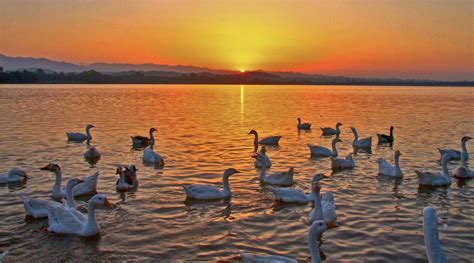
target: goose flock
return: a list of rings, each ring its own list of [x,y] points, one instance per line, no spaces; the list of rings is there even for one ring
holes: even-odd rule
[[[69,178],[65,186],[61,188],[62,179],[61,166],[55,163],[50,163],[39,169],[55,174],[55,181],[51,193],[52,199],[41,199],[22,196],[25,214],[34,218],[47,218],[48,226],[45,230],[57,234],[71,234],[88,237],[100,234],[100,228],[95,215],[96,209],[114,207],[103,194],[97,193],[99,171],[85,178]],[[329,191],[321,195],[321,182],[326,176],[320,173],[315,174],[309,183],[311,192],[307,193],[293,187],[295,171],[293,167],[282,168],[280,172],[267,172],[272,165],[265,145],[278,145],[283,136],[273,136],[260,138],[256,130],[251,130],[248,134],[254,135],[255,152],[252,156],[256,168],[260,170],[258,177],[260,183],[272,193],[276,202],[302,204],[313,203],[313,208],[308,215],[308,246],[312,262],[321,262],[317,241],[324,231],[338,226],[334,194]],[[474,173],[468,166],[468,153],[466,143],[473,138],[465,135],[461,140],[461,150],[449,149],[438,149],[441,156],[441,172],[415,170],[419,185],[435,187],[451,185],[451,176],[463,179],[474,178]],[[351,152],[345,158],[338,157],[337,143],[341,142],[341,132],[340,128],[343,124],[338,122],[334,128],[322,127],[322,136],[335,136],[331,143],[331,149],[307,143],[311,156],[330,159],[331,169],[336,170],[352,169],[357,166]],[[439,240],[437,224],[437,213],[432,207],[425,207],[423,211],[423,229],[426,253],[429,262],[447,262]],[[216,200],[230,198],[232,194],[229,178],[233,175],[241,172],[234,168],[229,168],[224,171],[222,178],[222,187],[206,185],[181,185],[187,198],[202,200]],[[152,127],[149,131],[149,136],[131,136],[133,148],[143,148],[142,162],[164,167],[164,159],[154,148],[155,143],[154,132],[158,131]],[[129,191],[139,187],[136,165],[118,166],[115,172],[119,177],[115,184],[117,191]],[[377,159],[380,176],[400,178],[405,175],[400,166],[400,157],[402,153],[395,149],[393,165],[383,158]],[[241,257],[244,262],[297,262],[293,259],[274,255],[253,254],[239,251]],[[0,174],[0,184],[25,182],[29,177],[25,171],[14,167],[6,174]],[[95,125],[87,124],[85,133],[75,132],[66,132],[68,141],[80,143],[86,141],[88,146],[92,139],[91,130]],[[356,149],[370,149],[372,145],[372,136],[360,138],[355,127],[350,127],[353,134],[352,146]],[[379,144],[391,144],[395,141],[393,125],[389,134],[377,134]],[[99,159],[101,155],[94,146],[89,146],[83,158]],[[449,160],[461,160],[461,165],[451,174],[448,169]],[[310,130],[312,125],[308,123],[302,123],[298,117],[297,130]],[[85,205],[76,203],[74,198],[79,196],[89,196],[89,200]],[[9,251],[5,251],[1,256],[5,257]]]

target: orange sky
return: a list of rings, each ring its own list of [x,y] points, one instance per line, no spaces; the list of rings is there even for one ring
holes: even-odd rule
[[[178,64],[202,66],[219,69],[246,70],[286,70],[355,76],[411,77],[445,79],[474,79],[474,26],[473,19],[474,1],[399,0],[295,1],[273,1],[267,0],[253,1],[211,0],[199,1],[104,0],[98,1],[87,0],[75,1],[53,0],[0,0],[0,53],[11,56],[24,56],[41,57],[77,63],[110,62]]]

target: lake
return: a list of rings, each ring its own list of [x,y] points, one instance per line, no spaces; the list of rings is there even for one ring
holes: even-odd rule
[[[438,148],[460,148],[460,137],[474,134],[474,89],[453,87],[304,86],[200,85],[1,85],[0,93],[0,172],[4,173],[14,166],[24,168],[31,177],[25,185],[0,185],[0,251],[11,250],[5,262],[36,260],[43,261],[73,260],[112,261],[189,260],[193,261],[240,260],[238,251],[289,256],[301,261],[310,260],[307,245],[308,214],[312,205],[284,205],[275,203],[271,192],[259,184],[257,171],[253,164],[253,136],[247,134],[253,128],[262,136],[283,135],[279,147],[269,147],[267,152],[273,163],[271,171],[282,171],[295,166],[295,187],[310,192],[309,182],[315,173],[324,173],[330,177],[323,180],[321,193],[334,192],[339,227],[324,232],[320,249],[327,262],[352,262],[385,261],[414,262],[427,261],[424,246],[422,223],[422,208],[429,205],[438,211],[440,239],[450,262],[471,262],[474,239],[474,180],[455,180],[448,188],[420,189],[414,169],[440,171]],[[91,238],[46,233],[42,230],[47,224],[47,220],[26,218],[21,199],[22,195],[49,199],[54,181],[54,174],[38,170],[49,162],[57,162],[62,166],[64,186],[67,177],[84,177],[100,170],[98,190],[118,207],[112,210],[97,210],[97,218],[101,227],[101,235]],[[359,152],[354,157],[357,166],[354,170],[331,173],[330,159],[312,159],[306,143],[330,146],[331,138],[322,136],[319,127],[334,127],[337,121],[343,123],[339,152],[341,157],[353,152],[351,126],[357,127],[360,137],[373,136],[374,143],[371,154]],[[242,172],[229,178],[233,194],[230,201],[202,202],[187,202],[181,185],[190,183],[221,184],[223,170],[232,166]],[[157,128],[155,149],[166,158],[164,169],[144,165],[141,159],[142,151],[132,149],[130,135],[147,135],[150,127]],[[65,131],[83,131],[87,123],[94,124],[92,144],[103,154],[101,160],[92,166],[83,159],[87,144],[67,143]],[[136,192],[122,194],[115,191],[117,164],[137,164],[140,186]],[[401,162],[404,178],[399,180],[378,176],[377,158],[388,158],[392,163],[394,150],[402,151]],[[376,145],[376,133],[388,133],[391,125],[395,127],[395,142],[393,147]],[[297,117],[314,125],[311,132],[300,132],[296,129]],[[450,162],[450,171],[458,166],[460,162]],[[474,146],[467,146],[472,155]]]

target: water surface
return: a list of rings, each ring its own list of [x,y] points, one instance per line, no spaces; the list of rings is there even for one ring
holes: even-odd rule
[[[7,262],[22,261],[38,258],[42,261],[71,260],[239,260],[238,251],[279,254],[303,261],[310,259],[307,247],[307,215],[311,209],[310,205],[278,205],[273,202],[272,194],[258,183],[258,174],[250,157],[253,151],[252,136],[246,134],[254,128],[263,136],[282,135],[280,147],[267,149],[273,164],[272,171],[286,170],[291,165],[300,173],[295,175],[296,187],[309,191],[309,181],[315,173],[321,172],[331,177],[322,182],[322,192],[334,191],[340,227],[326,231],[320,248],[327,262],[347,261],[351,262],[382,261],[417,262],[426,261],[422,228],[422,209],[429,204],[438,210],[440,235],[447,257],[452,262],[470,262],[474,239],[474,181],[454,181],[450,187],[431,190],[419,189],[414,169],[440,170],[437,147],[460,148],[460,138],[474,131],[474,93],[472,88],[434,87],[266,86],[153,85],[2,85],[0,91],[0,172],[6,172],[12,167],[23,167],[33,177],[23,186],[0,186],[0,251],[11,249]],[[41,231],[48,221],[25,218],[20,195],[49,199],[54,179],[54,175],[37,169],[52,161],[60,163],[65,178],[88,175],[100,170],[98,190],[120,206],[114,210],[97,210],[97,216],[102,229],[100,237],[88,238],[50,234]],[[350,126],[357,127],[361,136],[376,136],[377,131],[387,133],[391,124],[395,127],[396,140],[392,148],[373,146],[372,154],[360,153],[355,155],[356,169],[332,174],[329,159],[311,159],[306,143],[329,146],[331,138],[321,136],[319,126],[334,126],[336,122],[343,122],[339,153],[344,156],[352,151]],[[230,178],[233,195],[231,201],[206,203],[186,202],[182,183],[220,184],[223,171],[229,166],[243,171]],[[157,129],[156,149],[165,157],[165,169],[143,165],[141,161],[142,152],[131,149],[130,135],[146,135],[150,126]],[[87,123],[94,124],[92,144],[104,155],[94,167],[83,160],[86,144],[66,143],[65,131],[82,131]],[[135,193],[120,194],[115,191],[116,165],[132,163],[138,165],[140,186]],[[376,159],[382,157],[391,159],[396,149],[402,151],[401,164],[405,176],[401,181],[378,177]],[[313,124],[312,132],[297,132],[296,117]],[[457,167],[458,163],[450,163],[450,169]]]

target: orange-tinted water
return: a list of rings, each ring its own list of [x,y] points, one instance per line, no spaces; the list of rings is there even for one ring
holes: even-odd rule
[[[422,207],[430,205],[437,209],[440,219],[440,235],[447,257],[453,262],[469,262],[474,238],[474,181],[453,181],[452,187],[420,191],[414,169],[420,168],[440,172],[438,147],[460,148],[460,138],[467,134],[473,135],[474,89],[446,87],[380,87],[300,86],[94,85],[41,85],[21,86],[5,85],[0,87],[0,172],[6,172],[12,167],[23,167],[33,177],[23,186],[0,186],[0,250],[12,250],[6,261],[24,261],[36,258],[43,261],[72,260],[239,260],[238,250],[285,255],[304,261],[310,259],[307,247],[307,215],[311,209],[310,205],[276,205],[270,192],[259,184],[251,155],[253,151],[253,137],[246,133],[255,128],[261,136],[282,135],[280,147],[268,149],[273,171],[285,170],[292,165],[299,173],[295,175],[296,187],[309,191],[309,181],[314,173],[321,172],[331,176],[322,182],[322,192],[334,191],[340,227],[326,231],[320,249],[328,261],[386,261],[413,262],[426,261],[422,228]],[[49,199],[55,176],[37,169],[51,161],[61,164],[65,178],[88,175],[97,170],[101,172],[98,189],[120,207],[114,210],[98,210],[97,216],[102,228],[101,236],[94,238],[55,235],[42,232],[48,221],[26,219],[21,200],[21,194]],[[376,142],[376,132],[388,133],[389,125],[394,125],[396,140],[393,148],[373,146],[372,154],[360,153],[354,156],[357,167],[353,170],[331,174],[329,159],[311,159],[306,142],[328,146],[332,138],[322,137],[319,126],[334,126],[336,122],[343,122],[339,153],[343,156],[352,151],[350,126],[357,127],[362,137],[373,135]],[[186,201],[181,183],[220,184],[223,171],[232,166],[243,172],[230,178],[233,196],[230,202],[195,203]],[[142,152],[131,149],[130,135],[146,135],[150,127],[157,128],[156,150],[165,157],[165,169],[142,165]],[[92,144],[103,154],[102,158],[93,168],[82,158],[86,145],[66,142],[65,131],[82,131],[87,123],[94,124]],[[120,164],[137,164],[140,187],[135,193],[120,194],[115,191],[115,167]],[[405,175],[401,181],[378,177],[376,159],[380,157],[391,159],[396,148],[402,152],[401,165]],[[296,117],[313,124],[312,132],[297,132]],[[454,169],[459,163],[450,163],[450,169]]]

